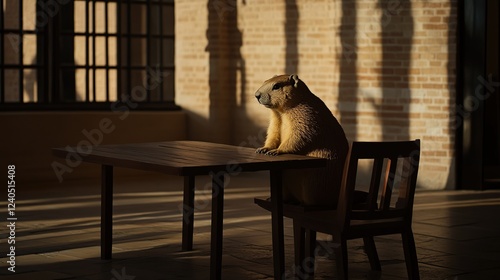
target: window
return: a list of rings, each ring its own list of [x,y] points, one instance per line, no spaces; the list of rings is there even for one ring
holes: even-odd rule
[[[175,75],[174,58],[174,4],[172,0],[0,0],[0,92],[0,108],[17,110],[28,109],[109,109],[110,103],[132,101],[138,104],[137,109],[175,109],[174,96],[174,79]]]

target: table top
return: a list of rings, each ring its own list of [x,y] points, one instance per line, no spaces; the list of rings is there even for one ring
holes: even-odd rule
[[[78,148],[58,148],[52,149],[54,156],[65,158],[75,152],[81,157],[84,162],[152,171],[157,171],[173,175],[187,176],[196,175],[205,175],[211,172],[222,172],[233,173],[247,171],[324,167],[326,163],[326,159],[288,154],[276,156],[269,156],[255,153],[255,148],[196,141],[169,141],[164,142],[106,145],[95,146],[89,151],[78,152]],[[87,150],[88,146],[82,149]]]

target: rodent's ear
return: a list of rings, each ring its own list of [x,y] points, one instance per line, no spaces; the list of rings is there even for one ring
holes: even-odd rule
[[[298,87],[299,79],[298,75],[294,74],[292,74],[291,76],[290,74],[289,80],[292,81],[293,81],[293,85],[294,87]]]
[[[277,77],[279,75],[274,75],[273,78]]]

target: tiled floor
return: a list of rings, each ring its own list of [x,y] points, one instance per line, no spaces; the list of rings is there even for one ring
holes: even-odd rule
[[[115,192],[113,260],[107,261],[100,260],[99,240],[100,200],[99,179],[82,182],[66,181],[60,184],[39,184],[32,186],[17,186],[16,261],[15,273],[9,272],[6,263],[7,245],[5,241],[7,231],[2,228],[1,263],[1,280],[18,279],[103,279],[107,280],[208,279],[209,263],[210,196],[208,178],[199,178],[197,183],[194,250],[189,253],[180,251],[181,223],[181,178],[150,176],[145,178],[117,178]],[[417,192],[414,214],[414,229],[419,260],[421,279],[480,280],[500,279],[500,190],[479,192],[461,191]],[[273,279],[270,214],[253,204],[253,196],[268,196],[268,182],[266,173],[253,173],[230,177],[225,196],[223,279]],[[349,269],[352,279],[406,279],[406,272],[399,235],[375,239],[383,267],[381,273],[370,272],[370,267],[360,241],[349,241]],[[328,246],[328,236],[318,235],[324,247],[317,258],[316,279],[335,279],[335,263]],[[293,271],[293,249],[291,222],[285,219],[285,237],[288,273]]]

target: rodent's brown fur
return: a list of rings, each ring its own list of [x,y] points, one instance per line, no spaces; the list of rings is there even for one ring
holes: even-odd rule
[[[288,153],[325,158],[329,160],[326,168],[321,168],[302,170],[288,170],[284,172],[283,180],[284,200],[288,202],[293,202],[305,205],[329,205],[336,208],[342,177],[344,164],[349,148],[345,134],[340,124],[322,100],[312,93],[303,81],[299,79],[297,75],[280,75],[265,81],[261,87],[256,91],[255,95],[261,104],[271,109],[271,117],[264,146],[256,150],[257,153],[264,153],[268,155],[276,155]]]

